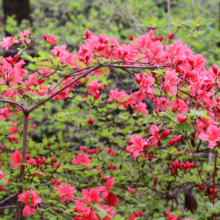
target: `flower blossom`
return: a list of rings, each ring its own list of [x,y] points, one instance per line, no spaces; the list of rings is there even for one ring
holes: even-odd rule
[[[131,135],[131,141],[133,144],[126,147],[128,148],[126,148],[128,152],[132,153],[132,154],[134,158],[135,161],[136,159],[139,154],[144,148],[146,142],[145,139],[142,139],[142,136],[135,135]]]
[[[20,166],[21,162],[21,155],[19,151],[17,150],[12,154],[11,155],[12,162],[11,165],[12,167],[16,167],[18,164],[18,168],[20,169],[21,165]]]
[[[58,191],[61,193],[59,194],[61,198],[59,199],[63,202],[67,201],[67,203],[68,203],[75,198],[75,195],[73,194],[75,190],[75,189],[73,186],[72,188],[70,184],[66,185],[59,185],[56,191],[55,189],[54,192],[55,194]]]
[[[42,201],[42,199],[41,198],[37,196],[36,192],[32,189],[31,188],[29,192],[29,190],[25,191],[25,194],[20,194],[18,197],[18,199],[24,203],[25,203],[25,206],[23,210],[23,215],[24,217],[28,217],[29,214],[32,215],[36,214],[35,213],[35,208],[36,206],[39,211],[40,211],[39,207],[38,207],[37,203],[41,203]],[[31,195],[31,200],[29,204],[29,198]]]
[[[86,155],[79,153],[77,156],[77,158],[72,160],[72,162],[74,165],[79,164],[84,165],[85,167],[85,165],[89,166],[91,162],[91,160],[90,160],[88,155]]]

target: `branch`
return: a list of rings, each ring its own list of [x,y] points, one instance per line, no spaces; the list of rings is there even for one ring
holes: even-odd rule
[[[195,183],[190,185],[189,185],[184,188],[179,189],[175,194],[175,195],[177,198],[179,194],[194,187],[197,186],[201,185],[197,183]]]
[[[0,207],[0,211],[2,209],[7,209],[10,208],[8,209],[15,208],[16,208],[16,206],[3,206],[5,207]]]
[[[26,111],[23,107],[23,106],[16,102],[10,100],[6,98],[0,97],[0,102],[9,103],[14,105],[18,107],[22,112],[26,112]]]
[[[17,195],[18,194],[12,194],[12,195],[6,198],[1,201],[0,200],[0,205],[3,204],[3,203]]]
[[[135,68],[139,69],[137,68],[142,69],[153,69],[151,70],[156,69],[165,69],[162,67],[172,67],[169,65],[164,65],[148,66],[140,66],[124,65],[118,65],[106,64],[102,64],[102,66],[110,67],[121,68]]]
[[[29,113],[33,111],[34,109],[48,101],[58,94],[60,93],[67,88],[73,84],[81,78],[87,75],[91,72],[95,70],[100,68],[100,67],[104,65],[105,64],[99,64],[97,65],[93,68],[85,72],[80,76],[75,79],[71,82],[69,83],[65,86],[56,92],[52,95],[45,99],[40,101],[40,102],[37,103],[28,108],[27,111]]]
[[[23,137],[22,150],[22,154],[21,163],[22,163],[20,171],[20,183],[22,183],[22,185],[19,185],[18,190],[18,194],[19,196],[22,192],[23,194],[23,185],[25,173],[26,154],[27,149],[27,145],[28,127],[28,113],[24,113],[23,116]],[[21,216],[21,211],[22,205],[21,201],[17,200],[16,213],[15,220],[20,220]]]
[[[18,96],[19,96],[23,103],[26,109],[26,104],[20,93],[11,85],[10,84],[8,81],[7,85],[13,89]]]

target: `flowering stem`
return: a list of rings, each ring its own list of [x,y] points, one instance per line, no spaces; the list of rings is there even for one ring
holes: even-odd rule
[[[199,170],[199,167],[198,167],[196,159],[194,154],[193,149],[190,143],[189,142],[187,135],[186,131],[185,133],[184,131],[186,139],[188,144],[190,148],[191,153],[193,156],[195,164],[196,167],[200,178],[203,185],[205,186],[205,183],[202,178],[201,174]],[[211,201],[211,197],[210,199],[208,192],[207,195],[209,199],[210,203]]]
[[[213,175],[213,192],[212,201],[214,207],[215,201],[215,180],[216,170],[217,164],[218,152],[216,149],[215,160],[214,168]],[[212,214],[212,220],[214,220],[214,218],[215,214]],[[219,141],[217,147],[218,149],[219,146]]]
[[[23,186],[25,171],[26,154],[27,148],[27,144],[28,126],[28,114],[27,112],[25,113],[24,111],[23,118],[23,138],[22,151],[22,155],[20,175],[20,184],[18,188],[18,194],[19,196],[22,192],[23,194]],[[21,216],[21,208],[22,204],[21,201],[17,200],[16,212],[15,219],[16,220],[20,220]]]

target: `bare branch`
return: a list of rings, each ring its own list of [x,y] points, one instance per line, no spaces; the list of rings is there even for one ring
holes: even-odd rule
[[[0,209],[7,209],[16,208],[16,206],[3,206],[5,207],[0,207]]]
[[[0,102],[9,103],[14,105],[18,107],[22,112],[26,112],[26,111],[23,107],[23,106],[16,102],[10,100],[6,98],[0,97]]]
[[[0,205],[3,204],[3,203],[17,195],[18,194],[14,194],[10,195],[10,196],[6,198],[1,201],[0,200]]]

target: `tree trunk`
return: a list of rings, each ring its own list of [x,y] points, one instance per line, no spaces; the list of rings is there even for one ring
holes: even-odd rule
[[[30,4],[29,0],[3,0],[4,21],[4,24],[6,24],[7,17],[10,16],[14,15],[18,25],[20,25],[23,19],[25,19],[29,20],[29,21],[32,26],[32,21],[30,15]],[[5,56],[14,56],[17,52],[17,50],[7,50],[9,51],[5,51]],[[12,34],[5,30],[5,37],[12,36]]]
[[[30,9],[30,5],[29,0],[3,0],[3,4],[4,18],[4,24],[6,23],[7,17],[8,16],[16,15],[15,16],[15,18],[18,24],[19,25],[20,25],[22,20],[25,19],[29,20],[31,24]],[[6,36],[11,36],[11,34],[6,32]]]

